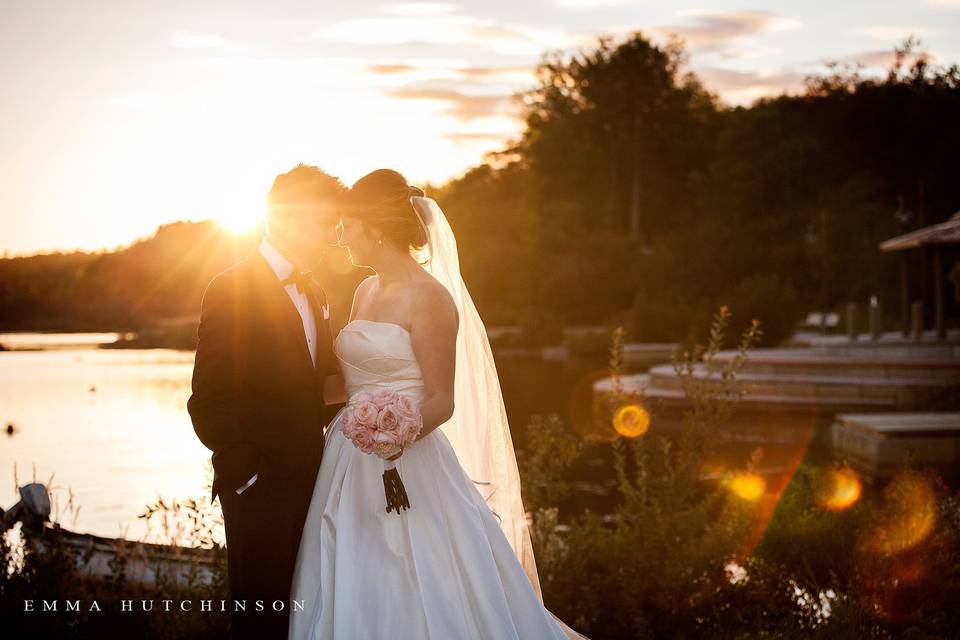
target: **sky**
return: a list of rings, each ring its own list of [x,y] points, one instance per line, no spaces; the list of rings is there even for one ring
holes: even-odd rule
[[[878,72],[889,65],[894,46],[913,33],[939,65],[960,61],[960,0],[756,1],[747,5],[713,1],[551,0],[465,0],[458,2],[264,1],[0,0],[0,253],[12,256],[52,251],[112,249],[153,233],[158,225],[178,220],[216,219],[238,229],[262,217],[264,197],[274,176],[301,161],[320,166],[349,184],[373,168],[394,167],[415,184],[438,183],[460,175],[522,132],[517,102],[511,96],[532,86],[532,71],[546,50],[573,52],[591,47],[599,35],[626,35],[638,30],[663,43],[673,33],[686,41],[690,67],[726,104],[747,104],[762,96],[800,90],[805,75],[824,71],[826,61],[859,62]]]

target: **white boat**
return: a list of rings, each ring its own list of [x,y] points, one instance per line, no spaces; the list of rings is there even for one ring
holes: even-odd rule
[[[188,585],[210,584],[215,576],[216,551],[212,549],[191,548],[110,538],[70,531],[50,521],[51,505],[47,488],[41,483],[31,483],[18,488],[21,500],[5,511],[0,507],[0,534],[21,522],[21,532],[27,544],[37,553],[44,553],[49,546],[55,544],[65,545],[74,555],[79,570],[94,578],[114,577],[121,567],[127,581],[135,584],[154,585],[161,578],[168,583]]]

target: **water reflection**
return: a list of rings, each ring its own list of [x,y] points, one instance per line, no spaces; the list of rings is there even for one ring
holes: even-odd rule
[[[0,333],[0,345],[8,349],[15,350],[60,349],[72,349],[84,347],[92,347],[116,342],[122,335],[117,333]]]
[[[16,425],[14,436],[5,436],[0,453],[0,470],[8,475],[0,490],[0,504],[7,506],[16,501],[14,467],[21,483],[34,479],[44,482],[53,474],[55,487],[72,489],[81,508],[77,522],[64,522],[70,528],[102,535],[141,538],[146,529],[135,516],[157,496],[195,496],[203,494],[205,466],[210,454],[195,437],[186,409],[194,353],[163,350],[100,350],[74,347],[65,349],[37,351],[12,351],[0,353],[0,421]]]

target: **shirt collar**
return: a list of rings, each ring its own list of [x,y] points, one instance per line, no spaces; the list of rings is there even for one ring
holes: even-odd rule
[[[292,273],[293,269],[293,265],[264,237],[260,243],[259,250],[279,279],[283,280],[289,277]]]

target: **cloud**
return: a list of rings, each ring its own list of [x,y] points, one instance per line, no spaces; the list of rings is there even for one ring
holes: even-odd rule
[[[825,66],[832,63],[838,63],[842,65],[860,65],[866,70],[865,75],[876,70],[887,70],[894,64],[896,56],[894,51],[887,49],[861,51],[838,58],[814,60],[784,68],[777,67],[759,71],[745,71],[715,66],[695,66],[693,70],[709,89],[721,95],[727,103],[748,105],[759,98],[779,95],[783,93],[796,93],[804,89],[807,77],[822,75],[825,71]],[[921,54],[912,54],[905,57],[904,63],[908,68],[919,58]],[[930,54],[926,54],[931,63],[936,61],[936,57]]]
[[[717,54],[722,60],[746,60],[766,57],[782,53],[782,49],[776,47],[758,46],[742,46],[731,48],[724,50],[718,51]]]
[[[423,43],[461,47],[478,46],[490,51],[509,56],[539,57],[545,49],[561,48],[582,42],[580,37],[561,30],[551,29],[541,29],[456,14],[434,14],[421,17],[401,15],[383,17],[348,19],[317,30],[315,36],[323,40],[363,45],[400,45]]]
[[[727,57],[738,57],[727,50],[732,46],[749,43],[754,37],[768,33],[801,28],[803,23],[768,11],[740,10],[742,11],[682,11],[679,15],[690,20],[692,24],[671,25],[654,27],[649,31],[660,36],[675,35],[684,40],[689,50],[693,52],[726,52]]]
[[[442,135],[442,137],[458,143],[490,142],[499,144],[509,137],[508,134],[489,132],[453,132]]]
[[[937,8],[954,9],[960,9],[960,0],[927,0],[926,4],[933,7]]]
[[[400,63],[384,63],[382,64],[374,64],[367,67],[367,70],[375,74],[388,75],[409,73],[419,71],[421,68],[415,65]]]
[[[481,23],[472,27],[469,31],[469,36],[479,43],[500,53],[511,55],[539,57],[545,50],[564,48],[583,43],[583,37],[577,34],[563,31],[535,28],[519,25],[510,25],[490,23]]]
[[[490,67],[465,67],[453,69],[456,72],[468,79],[475,80],[499,79],[532,80],[534,75],[534,66],[514,65],[516,66]]]
[[[807,74],[797,70],[776,68],[757,72],[736,70],[727,68],[706,66],[693,69],[697,75],[710,90],[722,94],[725,101],[734,104],[748,104],[759,98],[773,96],[786,92],[795,92],[802,89]]]
[[[493,116],[508,111],[512,100],[512,95],[469,94],[454,89],[438,87],[418,86],[408,86],[388,91],[386,95],[393,98],[407,100],[420,100],[440,102],[446,105],[444,111],[462,120],[469,120]]]
[[[226,41],[221,36],[214,34],[193,34],[185,32],[176,32],[169,40],[170,45],[177,48],[214,49],[225,47]]]
[[[887,68],[892,65],[896,57],[896,53],[891,50],[883,49],[885,50],[873,50],[860,52],[846,56],[836,61],[843,63],[860,64],[867,67],[882,67]]]
[[[898,26],[869,26],[859,28],[855,32],[873,39],[888,41],[895,41],[899,42],[911,36],[916,36],[931,37],[939,34],[939,32],[934,30],[920,27]]]
[[[428,20],[421,20],[404,17],[390,17],[351,19],[332,24],[317,31],[316,34],[320,39],[366,45],[395,45],[416,42],[424,42],[438,44],[457,44],[457,38],[454,32],[461,33],[464,27],[462,19],[455,16],[437,16]],[[430,25],[442,24],[445,29],[436,29]]]
[[[857,65],[861,65],[867,68],[881,68],[885,70],[890,68],[896,61],[896,52],[890,49],[885,49],[881,50],[870,50],[858,52],[844,56],[838,59],[828,59],[821,61],[824,64],[835,62]],[[932,63],[936,62],[937,58],[934,54],[925,53],[915,53],[905,56],[903,63],[908,67],[912,66],[922,55],[928,61]]]
[[[722,91],[750,89],[765,87],[774,87],[778,90],[788,86],[798,86],[802,84],[806,74],[798,71],[778,69],[757,72],[745,71],[716,67],[703,67],[696,69],[696,73],[713,87]]]
[[[435,59],[418,59],[416,60],[393,60],[372,64],[367,67],[368,72],[380,75],[397,75],[425,73],[471,81],[480,83],[502,81],[528,82],[532,80],[534,75],[534,65],[484,66],[470,66],[462,61]]]

